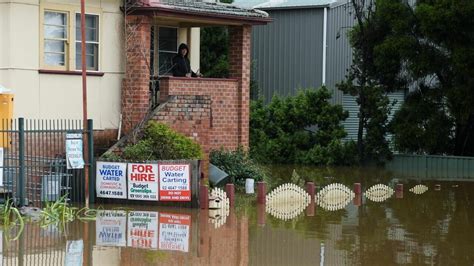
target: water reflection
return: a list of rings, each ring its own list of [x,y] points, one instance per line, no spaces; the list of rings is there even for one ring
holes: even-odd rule
[[[426,192],[427,190],[428,192],[428,187],[424,185],[420,184],[417,185],[413,187],[414,188],[409,189],[409,191],[415,194],[420,195]]]
[[[51,226],[42,228],[36,224],[26,224],[24,232],[18,241],[4,241],[1,254],[3,265],[63,265],[67,262],[71,265],[221,265],[384,265],[402,264],[472,265],[474,261],[474,227],[474,183],[459,183],[459,187],[453,187],[452,183],[428,182],[427,187],[442,184],[442,191],[429,190],[421,195],[406,193],[403,198],[393,198],[381,204],[367,200],[359,194],[344,208],[336,211],[328,211],[312,203],[295,219],[284,221],[265,213],[265,205],[250,204],[237,209],[237,213],[231,210],[222,226],[216,228],[209,222],[210,210],[202,211],[183,209],[159,208],[134,206],[134,211],[113,210],[115,206],[105,206],[95,222],[75,222],[67,224],[65,228]],[[413,187],[417,182],[406,182],[404,187]]]
[[[386,185],[384,184],[376,184],[368,189],[365,193],[365,196],[370,200],[376,202],[381,202],[385,201],[390,198],[394,194],[394,190]]]
[[[326,210],[330,211],[334,211],[344,209],[351,201],[355,196],[354,192],[347,187],[341,184],[335,183],[336,184],[331,184],[325,187],[317,193],[316,197],[316,201],[319,206]]]

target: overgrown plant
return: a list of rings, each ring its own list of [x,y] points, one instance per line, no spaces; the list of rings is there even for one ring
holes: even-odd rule
[[[144,161],[151,160],[162,160],[185,159],[200,159],[202,156],[202,150],[199,144],[187,137],[181,134],[176,132],[166,125],[152,121],[150,121],[145,129],[143,138],[135,144],[130,145],[125,148],[122,155],[123,160],[124,159]]]
[[[262,100],[255,101],[251,103],[250,132],[251,157],[262,163],[283,163],[287,164],[296,163],[318,165],[346,165],[353,164],[356,159],[352,142],[343,142],[342,139],[347,135],[341,123],[348,115],[340,105],[332,105],[329,101],[331,95],[327,88],[323,87],[319,89],[309,89],[299,92],[296,96],[283,98],[275,96],[269,104],[265,105]]]

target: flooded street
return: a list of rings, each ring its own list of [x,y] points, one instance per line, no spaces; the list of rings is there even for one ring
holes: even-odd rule
[[[380,172],[369,172],[349,170],[333,171],[300,169],[299,175],[315,182],[319,191],[328,184],[340,182],[352,190],[354,182],[361,182],[363,192],[378,183],[387,185],[395,190],[396,184],[403,184],[403,192],[395,191],[387,200],[382,197],[369,199],[370,194],[357,195],[339,210],[332,210],[321,202],[311,204],[297,213],[289,214],[283,218],[274,213],[297,209],[294,205],[270,211],[266,206],[258,205],[254,197],[239,196],[236,200],[236,207],[227,214],[226,210],[198,210],[150,207],[131,205],[129,210],[121,209],[116,205],[102,205],[96,221],[68,223],[64,228],[57,226],[42,227],[34,223],[27,223],[21,237],[14,242],[7,239],[16,233],[3,231],[2,259],[3,265],[211,265],[394,265],[399,264],[422,265],[474,265],[474,182],[405,179]],[[275,183],[269,186],[268,193],[279,184],[284,183],[292,170],[274,169]],[[409,192],[417,184],[424,184],[429,189],[423,193],[423,189]]]

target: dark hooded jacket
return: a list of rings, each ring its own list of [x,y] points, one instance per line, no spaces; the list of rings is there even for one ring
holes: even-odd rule
[[[173,58],[172,63],[173,61],[173,66],[172,70],[173,76],[178,77],[185,77],[187,73],[191,73],[192,78],[193,77],[197,77],[197,75],[192,71],[190,66],[190,62],[188,58],[189,50],[188,46],[183,43],[179,45],[178,54]],[[187,49],[188,53],[183,57],[179,52],[183,49]]]

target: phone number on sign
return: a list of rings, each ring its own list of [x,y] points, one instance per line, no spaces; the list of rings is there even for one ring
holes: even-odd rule
[[[109,195],[122,196],[123,194],[123,192],[117,191],[100,191],[99,194],[104,195]]]

